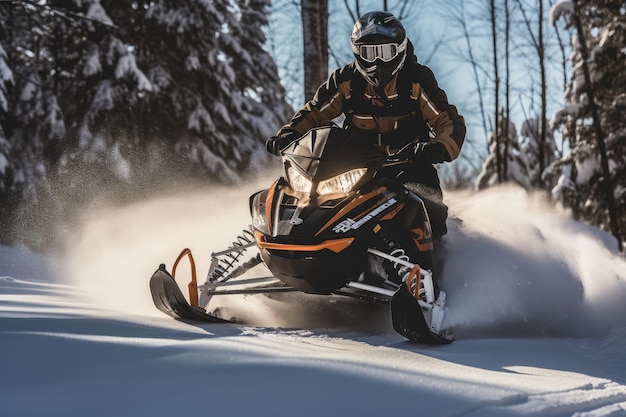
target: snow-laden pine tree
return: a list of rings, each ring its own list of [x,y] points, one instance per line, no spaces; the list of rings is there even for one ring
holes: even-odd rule
[[[158,0],[129,2],[120,0],[52,0],[44,2],[11,2],[0,5],[0,31],[10,35],[0,39],[11,60],[15,84],[7,98],[7,111],[2,126],[11,151],[10,165],[15,166],[13,177],[22,181],[25,201],[30,204],[36,201],[49,212],[62,200],[50,198],[43,202],[43,196],[63,193],[64,199],[76,202],[110,190],[112,195],[135,194],[138,187],[157,186],[160,179],[178,178],[237,182],[249,171],[271,160],[263,144],[291,115],[274,63],[264,48],[267,0],[190,0],[186,1]]]
[[[267,162],[267,154],[262,146],[259,153],[259,144],[264,145],[265,139],[272,135],[292,117],[293,111],[287,104],[284,90],[280,83],[276,64],[265,48],[266,40],[264,29],[268,24],[268,11],[271,4],[271,0],[238,0],[235,12],[229,15],[228,29],[220,34],[221,47],[230,62],[234,75],[234,89],[231,88],[230,100],[224,101],[230,108],[231,115],[239,120],[229,139],[242,146],[238,150],[249,162],[253,168]]]
[[[569,140],[568,151],[552,165],[550,172],[558,181],[552,193],[571,209],[576,217],[612,232],[622,240],[626,240],[626,33],[626,7],[621,0],[579,1],[561,0],[553,7],[551,17],[553,24],[564,15],[567,24],[572,30],[572,75],[565,94],[566,105],[554,115],[552,125],[563,130],[563,136]]]
[[[76,56],[76,51],[71,46],[80,42],[82,37],[72,30],[74,26],[68,16],[55,6],[55,2],[5,2],[0,5],[0,41],[6,54],[8,67],[13,75],[6,92],[6,112],[1,114],[0,121],[6,139],[10,148],[8,164],[0,179],[5,187],[0,196],[0,209],[7,235],[12,234],[11,221],[17,219],[25,224],[33,224],[53,210],[49,207],[41,206],[43,210],[33,217],[26,216],[26,212],[39,205],[51,192],[49,180],[55,173],[58,151],[66,133],[62,95],[67,89],[68,80],[74,79],[70,66],[60,65],[65,56]],[[75,95],[68,100],[76,100]]]
[[[125,27],[112,20],[100,0],[75,0],[63,9],[74,16],[74,26],[71,30],[81,37],[79,41],[65,43],[66,48],[60,60],[60,65],[72,74],[64,84],[63,94],[64,114],[68,127],[63,148],[59,150],[57,167],[60,184],[67,190],[75,189],[83,193],[88,186],[92,187],[91,194],[95,194],[103,187],[116,187],[121,183],[132,184],[138,173],[146,148],[146,142],[142,135],[142,114],[150,111],[145,108],[147,94],[153,91],[153,86],[139,66],[134,52],[135,48]],[[126,4],[122,10],[130,10],[132,5]]]
[[[540,136],[541,128],[540,119],[535,118],[523,121],[520,134],[519,145],[519,152],[525,156],[528,169],[528,174],[531,188],[539,188],[552,189],[552,185],[545,176],[540,182],[543,172],[540,172],[540,166],[547,167],[557,158],[557,147],[552,132],[548,131],[543,145],[543,149],[540,152]],[[539,163],[542,156],[543,164]]]
[[[495,140],[497,132],[493,132],[489,135],[488,140],[489,148],[490,152],[483,164],[482,170],[476,179],[475,186],[476,190],[481,190],[496,185],[501,182],[511,182],[516,183],[527,189],[531,188],[532,184],[530,176],[530,169],[526,155],[520,148],[520,144],[515,126],[512,122],[508,122],[508,137],[504,136],[504,124],[508,120],[502,114],[499,119],[499,127],[498,131],[500,135],[498,142]],[[498,151],[500,155],[501,166],[498,169],[497,156]],[[499,146],[499,150],[495,149]]]
[[[13,75],[7,61],[7,56],[2,46],[3,41],[6,41],[6,37],[1,35],[0,39],[0,217],[2,220],[0,223],[0,244],[5,243],[10,243],[10,236],[11,232],[8,224],[13,208],[9,201],[14,201],[15,192],[12,188],[13,182],[13,169],[11,162],[11,146],[7,138],[5,130],[8,126],[8,85],[13,82]],[[4,30],[0,29],[0,33],[4,36]],[[3,204],[1,202],[7,202]]]
[[[7,90],[8,84],[13,83],[13,74],[7,62],[7,56],[2,46],[2,42],[0,40],[0,194],[8,187],[4,180],[8,170],[11,157],[10,156],[10,144],[7,139],[5,131],[5,126],[7,126],[7,119],[8,105]]]
[[[61,43],[59,38],[55,43],[50,38],[57,16],[48,8],[39,3],[11,2],[0,7],[1,40],[3,44],[2,55],[4,59],[0,58],[0,78],[2,82],[3,97],[5,101],[1,100],[2,117],[1,121],[3,133],[10,147],[9,161],[5,165],[3,182],[5,188],[10,189],[12,193],[22,194],[27,199],[36,199],[38,186],[46,182],[50,161],[48,152],[65,133],[63,115],[57,99],[58,80],[65,75],[59,71],[56,65]],[[7,89],[7,81],[11,86],[11,93]],[[9,69],[8,56],[11,56]]]
[[[102,1],[102,6],[111,22],[124,30],[126,43],[116,42],[103,48],[102,41],[96,46],[102,73],[108,73],[106,52],[116,48],[118,57],[125,49],[127,56],[122,63],[118,62],[107,82],[99,81],[97,97],[102,106],[90,116],[89,133],[110,143],[114,138],[120,145],[106,147],[123,165],[122,173],[131,178],[151,170],[161,170],[165,161],[196,178],[212,178],[229,182],[238,181],[245,172],[269,160],[264,148],[264,140],[273,134],[290,116],[274,62],[264,49],[267,1],[215,1],[193,0],[183,2],[167,0],[129,2],[118,0]],[[119,85],[116,77],[122,74],[130,75],[135,83]],[[116,38],[111,34],[106,34],[107,39]]]
[[[28,154],[23,164],[31,171],[23,173],[26,182],[39,183],[31,174],[48,165],[39,163],[45,147],[64,178],[76,170],[88,169],[98,178],[109,177],[109,181],[133,182],[137,177],[151,177],[145,172],[161,170],[163,161],[173,161],[182,170],[202,178],[236,181],[248,170],[269,160],[263,144],[291,115],[273,60],[265,50],[263,28],[267,23],[268,0],[192,0],[183,2],[168,0],[128,2],[119,0],[73,0],[69,2],[51,2],[13,7],[10,20],[13,34],[20,37],[12,47],[29,53],[15,63],[23,80],[18,83],[22,98],[12,105],[18,129],[11,139]],[[47,144],[53,138],[59,143]]]

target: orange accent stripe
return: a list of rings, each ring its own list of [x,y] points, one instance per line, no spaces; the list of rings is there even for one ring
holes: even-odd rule
[[[268,227],[269,230],[272,231],[272,218],[271,214],[272,210],[272,201],[274,197],[276,184],[277,184],[277,180],[269,187],[268,192],[266,198],[266,216]]]
[[[404,204],[405,203],[402,203],[396,208],[390,212],[386,215],[381,218],[381,221],[389,220],[393,219],[398,212],[403,208]]]
[[[434,249],[433,248],[433,244],[431,238],[431,233],[425,233],[423,229],[419,227],[411,230],[415,235],[413,239],[416,246],[420,252]],[[428,228],[425,229],[428,230]]]
[[[368,214],[374,209],[370,208],[353,217],[353,220],[357,221],[364,217]],[[375,203],[374,206],[376,207],[383,204],[394,196],[388,195],[383,198]]]
[[[316,236],[323,232],[323,231],[361,203],[361,202],[381,193],[387,188],[385,187],[380,187],[367,194],[363,195],[359,195],[347,205],[342,209],[321,228],[315,235]]]
[[[273,249],[291,251],[301,251],[313,252],[328,249],[336,253],[340,252],[347,248],[354,240],[353,238],[348,238],[328,240],[316,245],[306,245],[286,244],[266,242],[262,233],[255,231],[256,240],[259,247],[267,249]]]
[[[425,235],[423,229],[419,227],[418,227],[414,229],[411,229],[411,232],[417,236],[414,237],[418,240],[424,239]]]
[[[414,238],[414,242],[419,251],[422,252],[430,250],[433,250],[433,244],[432,242],[424,243],[419,242],[418,240]]]

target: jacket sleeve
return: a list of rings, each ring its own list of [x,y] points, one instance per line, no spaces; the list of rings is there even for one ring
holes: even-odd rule
[[[463,144],[466,132],[466,127],[464,119],[458,112],[456,107],[448,102],[446,93],[440,88],[434,75],[430,68],[417,64],[419,73],[419,83],[413,85],[413,89],[412,94],[418,99],[421,111],[425,120],[431,127],[435,136],[431,141],[438,142],[444,145],[448,155],[444,159],[448,161],[456,159],[460,153],[461,148]]]
[[[325,83],[319,87],[313,99],[305,104],[292,118],[289,123],[285,125],[277,132],[277,136],[287,133],[294,133],[300,136],[304,134],[309,130],[316,127],[329,126],[332,120],[343,113],[344,105],[344,101],[349,92],[349,79],[346,74],[350,70],[349,66],[345,66],[334,71]]]

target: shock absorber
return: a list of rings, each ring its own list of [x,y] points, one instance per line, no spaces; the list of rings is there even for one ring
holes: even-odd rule
[[[389,259],[383,262],[383,267],[387,273],[390,280],[400,284],[405,283],[412,294],[421,299],[426,299],[426,290],[420,275],[420,268],[418,264],[413,267],[406,264],[415,265],[402,247],[394,241],[392,234],[388,229],[382,229],[378,235],[383,246],[389,254],[394,260]]]
[[[410,273],[412,268],[398,262],[393,262],[392,265],[397,274],[401,279],[404,282]],[[391,252],[390,255],[403,261],[410,262],[410,258],[405,253],[404,249],[398,247]]]
[[[385,251],[395,258],[409,262],[411,261],[403,248],[393,240],[392,234],[388,229],[384,228],[377,233],[379,238]],[[403,280],[408,272],[410,272],[410,268],[400,263],[391,261],[383,261],[383,266],[388,275],[390,280],[399,283]],[[397,275],[397,280],[392,278]]]
[[[241,274],[260,263],[259,255],[242,264],[241,258],[248,248],[255,245],[254,235],[250,230],[244,229],[231,244],[228,249],[219,252],[215,252],[210,255],[212,259],[207,278],[209,282],[220,281],[225,281]]]

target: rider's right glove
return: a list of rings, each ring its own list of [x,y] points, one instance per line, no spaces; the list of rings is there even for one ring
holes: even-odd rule
[[[446,157],[448,154],[443,144],[439,142],[420,142],[406,147],[402,150],[402,154],[413,154],[409,156],[415,164],[438,164],[450,159]]]
[[[275,155],[280,156],[280,151],[289,145],[295,138],[295,134],[292,132],[286,132],[279,136],[273,136],[269,138],[266,142],[266,147],[267,151]]]

